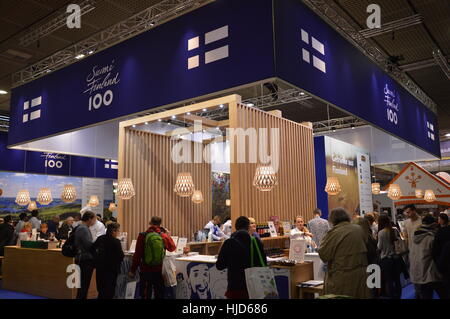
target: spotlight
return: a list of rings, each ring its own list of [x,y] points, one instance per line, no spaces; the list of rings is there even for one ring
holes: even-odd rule
[[[352,130],[355,129],[355,125],[353,124],[351,124],[351,128]]]
[[[203,108],[202,111],[205,112],[208,110],[205,108]]]
[[[148,122],[145,122],[145,125],[148,125]]]
[[[161,122],[162,120],[163,119],[158,119],[158,122]]]
[[[85,57],[85,55],[84,54],[80,54],[76,56],[75,55],[75,59],[79,60]]]
[[[131,126],[134,128],[137,126],[134,124]]]
[[[8,92],[4,90],[0,90],[0,95],[6,95]]]
[[[172,115],[172,119],[176,119],[176,116],[174,115]]]
[[[336,132],[336,128],[334,127],[331,128],[332,132]]]
[[[222,104],[218,107],[223,108],[224,108],[224,105]]]

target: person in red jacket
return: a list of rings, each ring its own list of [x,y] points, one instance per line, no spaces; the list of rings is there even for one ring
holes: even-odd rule
[[[140,284],[141,288],[140,293],[142,299],[151,299],[152,293],[152,287],[155,292],[155,299],[162,299],[164,295],[164,283],[162,275],[162,263],[157,265],[150,266],[146,264],[144,260],[145,240],[147,234],[151,232],[155,232],[160,234],[164,243],[164,247],[167,251],[171,252],[175,251],[176,247],[168,231],[161,227],[162,218],[155,216],[151,218],[150,226],[146,232],[139,234],[136,245],[136,249],[134,254],[131,268],[129,273],[129,277],[134,278],[138,265],[140,272]]]

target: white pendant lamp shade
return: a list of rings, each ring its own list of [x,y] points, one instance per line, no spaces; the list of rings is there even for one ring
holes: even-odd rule
[[[417,189],[416,188],[415,193],[416,198],[421,199],[424,197],[424,194],[422,189]]]
[[[204,200],[202,192],[199,190],[195,190],[192,196],[192,200],[195,204],[199,204],[203,202]]]
[[[278,183],[276,174],[272,166],[259,166],[256,170],[253,182],[253,186],[255,186],[258,190],[263,191],[271,191]]]
[[[193,195],[195,189],[193,188],[195,187],[193,181],[191,174],[188,172],[182,172],[177,175],[176,184],[175,182],[174,192],[181,197],[188,197],[192,195]]]
[[[434,202],[436,199],[436,197],[433,191],[433,190],[428,189],[430,190],[425,190],[424,199],[427,202]]]
[[[124,178],[119,180],[117,188],[117,194],[118,198],[125,200],[131,199],[131,198],[135,196],[135,192],[133,184],[130,178]]]
[[[372,183],[372,193],[375,195],[381,194],[380,193],[381,190],[380,183]]]
[[[28,190],[19,190],[18,194],[17,192],[16,201],[15,201],[18,205],[22,206],[25,206],[29,204],[30,202],[30,196]]]
[[[70,184],[66,184],[63,189],[61,196],[61,200],[66,203],[71,203],[75,201],[77,197],[77,195],[76,190],[74,186]]]
[[[88,204],[91,207],[95,207],[99,205],[99,199],[97,195],[91,195],[89,199]]]
[[[111,202],[109,206],[108,210],[111,212],[115,211],[117,208],[116,204],[113,202]]]
[[[397,200],[401,198],[402,194],[402,192],[398,184],[391,184],[389,187],[388,191],[388,195],[387,196],[392,200]]]
[[[226,206],[231,206],[231,199],[226,199]]]
[[[341,191],[341,186],[337,177],[329,177],[328,176],[326,185],[325,190],[328,194],[329,195],[338,195]]]
[[[30,201],[30,202],[27,208],[29,212],[30,210],[30,212],[36,210],[37,210],[37,206],[36,201]]]
[[[41,188],[38,193],[36,201],[40,204],[42,205],[46,205],[50,204],[53,200],[52,201],[52,196],[50,188]]]

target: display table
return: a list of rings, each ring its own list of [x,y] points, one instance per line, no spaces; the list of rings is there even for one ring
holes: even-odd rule
[[[5,257],[3,260],[3,289],[20,292],[43,297],[58,299],[72,299],[76,298],[77,288],[71,289],[67,287],[67,278],[71,274],[66,272],[67,266],[74,263],[74,258],[62,256],[61,249],[38,249],[22,248],[15,246],[9,246],[5,248]],[[88,295],[88,298],[97,298],[97,293],[94,270]]]
[[[215,256],[207,255],[196,255],[192,256],[176,258],[175,261],[177,277],[176,299],[226,299],[225,294],[227,287],[227,270],[218,271],[215,264],[217,260]],[[296,285],[300,282],[311,280],[313,279],[313,262],[306,262],[292,266],[271,266],[274,272],[277,288],[281,299],[298,298],[298,292]]]

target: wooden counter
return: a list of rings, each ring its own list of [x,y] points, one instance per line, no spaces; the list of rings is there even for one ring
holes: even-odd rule
[[[290,299],[299,299],[299,294],[297,286],[298,283],[313,280],[314,276],[313,267],[313,263],[309,261],[305,261],[304,263],[300,263],[293,266],[288,266],[274,265],[269,267],[279,269],[285,269],[289,270],[290,274]]]
[[[3,289],[20,292],[43,297],[58,299],[74,299],[78,290],[68,288],[66,283],[67,279],[70,274],[66,272],[67,266],[74,263],[74,258],[62,256],[61,249],[38,249],[22,248],[14,246],[5,247],[5,257],[3,260]],[[94,271],[88,295],[88,298],[96,298],[97,294]]]

